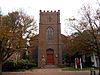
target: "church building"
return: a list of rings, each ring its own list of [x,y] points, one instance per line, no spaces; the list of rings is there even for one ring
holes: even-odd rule
[[[63,37],[65,36],[61,34],[61,30],[60,15],[60,10],[56,11],[44,11],[40,10],[39,25],[39,35],[35,36],[35,41],[37,42],[33,45],[36,45],[33,47],[37,47],[38,52],[37,53],[38,57],[37,55],[38,60],[37,58],[38,63],[38,67],[46,66],[49,65],[49,66],[52,65],[57,66],[61,66],[62,64],[62,59],[63,61],[62,55],[64,48],[64,44],[62,42],[62,37]],[[31,52],[33,55],[30,55],[34,57],[34,52],[35,51],[31,51]],[[42,60],[44,60],[44,64],[45,63],[43,66]],[[31,49],[34,50],[36,49]]]
[[[42,12],[40,9],[40,16],[39,31],[39,42],[38,57],[38,66],[40,67],[42,63],[41,62],[44,57],[46,64],[46,65],[50,65],[50,64],[54,65],[63,64],[61,63],[62,59],[62,54],[61,56],[62,51],[60,46],[61,42],[60,37],[61,32],[60,27],[60,13],[59,9],[57,13],[56,11],[52,12],[53,11],[49,12],[50,11],[44,12],[46,11]]]

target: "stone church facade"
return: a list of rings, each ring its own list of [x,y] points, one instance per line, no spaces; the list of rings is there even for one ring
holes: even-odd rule
[[[44,11],[40,10],[39,29],[39,34],[36,36],[35,36],[33,40],[35,40],[32,42],[36,42],[34,44],[34,48],[36,47],[38,48],[37,59],[38,63],[38,67],[46,66],[47,65],[61,66],[62,64],[62,59],[63,61],[62,55],[64,48],[64,44],[62,42],[62,37],[64,38],[65,36],[61,34],[61,29],[60,24],[61,26],[60,21],[60,10],[56,11]],[[35,52],[33,51],[31,51],[31,57],[32,55],[33,57],[32,53],[33,54],[32,52]],[[43,64],[42,60],[44,60],[44,65]],[[32,57],[30,58],[33,59]],[[32,48],[31,50],[33,50]]]

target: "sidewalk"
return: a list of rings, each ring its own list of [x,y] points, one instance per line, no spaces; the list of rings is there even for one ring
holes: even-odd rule
[[[90,71],[63,71],[60,69],[36,69],[32,71],[18,72],[3,72],[3,75],[90,75]]]

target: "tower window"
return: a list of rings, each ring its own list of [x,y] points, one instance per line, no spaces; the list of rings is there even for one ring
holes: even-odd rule
[[[48,40],[52,40],[53,38],[53,28],[52,27],[48,27],[46,31],[46,39]]]

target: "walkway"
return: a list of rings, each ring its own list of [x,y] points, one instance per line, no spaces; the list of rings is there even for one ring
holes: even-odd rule
[[[32,71],[18,72],[3,72],[3,75],[90,75],[89,72],[90,71],[63,71],[60,69],[36,69]]]

